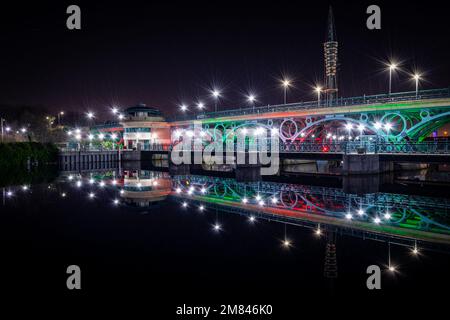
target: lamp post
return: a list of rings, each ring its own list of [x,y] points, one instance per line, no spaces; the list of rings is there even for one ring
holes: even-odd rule
[[[2,118],[0,118],[1,128],[1,140],[2,144],[4,140],[4,123],[6,120]]]
[[[417,100],[418,97],[418,92],[419,80],[421,80],[420,75],[418,74],[414,74],[413,78],[415,81],[415,94]]]
[[[320,101],[322,88],[320,86],[316,86],[315,90],[317,94],[318,107],[319,105],[320,107]]]
[[[397,69],[397,64],[393,63],[392,62],[389,66],[389,95],[391,95],[392,91],[392,72]]]
[[[214,89],[211,93],[215,101],[215,112],[217,112],[217,107],[218,101],[220,97],[221,92],[216,89]]]
[[[61,125],[61,117],[65,114],[64,111],[60,111],[58,114],[58,125]]]
[[[285,79],[282,81],[282,85],[284,90],[284,104],[288,103],[287,102],[287,91],[291,84],[291,81],[287,79]]]
[[[247,101],[251,103],[252,105],[253,111],[255,110],[255,106],[254,103],[256,99],[256,97],[252,94],[251,94],[247,97]]]

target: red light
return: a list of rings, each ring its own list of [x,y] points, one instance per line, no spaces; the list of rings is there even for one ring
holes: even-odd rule
[[[322,151],[324,152],[328,152],[329,151],[329,147],[327,146],[323,146]]]

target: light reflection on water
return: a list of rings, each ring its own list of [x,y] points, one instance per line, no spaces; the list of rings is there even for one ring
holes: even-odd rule
[[[444,197],[403,192],[392,192],[392,183],[398,180],[406,181],[407,176],[414,179],[421,174],[397,176],[389,179],[382,178],[378,185],[369,179],[370,188],[347,188],[345,180],[341,185],[323,180],[307,183],[308,179],[301,177],[254,182],[240,182],[228,177],[203,174],[173,175],[161,168],[157,171],[141,169],[139,165],[134,164],[128,168],[112,168],[71,171],[62,171],[56,179],[50,183],[12,185],[3,188],[3,205],[19,209],[24,206],[43,205],[51,198],[57,197],[61,203],[75,197],[82,199],[70,210],[85,210],[85,204],[92,206],[99,203],[99,210],[121,209],[132,215],[141,214],[165,215],[176,211],[209,217],[208,226],[212,234],[226,234],[232,230],[227,217],[242,217],[244,225],[255,226],[267,223],[274,227],[270,229],[273,237],[268,241],[276,242],[282,251],[295,251],[302,247],[295,235],[306,232],[313,238],[325,240],[324,274],[326,278],[336,278],[338,273],[336,262],[337,242],[343,237],[357,241],[367,240],[386,245],[383,250],[390,251],[393,246],[409,251],[413,256],[433,251],[446,255],[450,252],[450,199]],[[25,201],[26,195],[38,189],[46,189],[46,193],[34,204]],[[394,269],[387,260],[385,265]],[[385,187],[386,180],[391,184]],[[169,236],[176,237],[176,233]]]

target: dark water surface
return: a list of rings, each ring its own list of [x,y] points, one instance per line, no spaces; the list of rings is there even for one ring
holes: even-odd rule
[[[92,298],[108,295],[145,298],[150,305],[172,315],[176,306],[183,303],[202,304],[242,303],[273,304],[279,313],[293,308],[303,299],[315,297],[344,299],[348,297],[373,297],[440,296],[438,289],[449,285],[450,247],[450,199],[446,198],[447,190],[443,185],[408,183],[407,174],[398,177],[376,178],[378,192],[373,191],[374,182],[370,180],[367,192],[361,187],[360,193],[349,190],[348,183],[362,183],[335,178],[303,176],[271,178],[259,183],[243,183],[219,175],[197,174],[172,176],[162,170],[125,169],[111,168],[97,171],[65,172],[29,183],[4,185],[1,204],[2,288],[13,296],[31,295],[35,298],[52,297],[69,297],[76,294]],[[82,273],[82,289],[78,294],[66,288],[66,267],[74,264],[80,266]],[[366,267],[377,264],[382,270],[382,289],[376,292],[366,288]],[[389,271],[389,255],[395,271]],[[414,246],[419,250],[418,255],[413,252]],[[412,181],[420,174],[415,172]]]

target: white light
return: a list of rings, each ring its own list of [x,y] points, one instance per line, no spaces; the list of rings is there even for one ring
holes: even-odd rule
[[[200,110],[204,109],[205,106],[204,105],[202,102],[200,102],[197,104],[197,108]]]
[[[360,214],[360,216],[364,215],[364,211],[361,209],[360,208],[357,212],[359,216]]]
[[[186,132],[187,136],[192,137],[194,136],[194,132],[191,130],[189,130]]]
[[[81,181],[77,181],[76,184],[77,187],[81,187],[82,186],[82,182]]]
[[[90,184],[94,184],[95,180],[94,182],[94,179],[91,178],[89,181]]]
[[[316,232],[316,235],[320,236],[322,232],[319,226],[318,229],[317,227],[315,234]]]
[[[94,118],[94,114],[91,112],[87,112],[87,114],[86,114],[89,119],[90,119]]]
[[[23,191],[27,191],[29,189],[27,185],[23,185],[25,186],[22,186],[22,189]]]
[[[284,247],[288,248],[289,247],[291,246],[291,242],[289,240],[285,239],[282,243]]]
[[[69,181],[73,180],[74,177],[71,175],[69,175],[68,178]]]
[[[126,117],[122,114],[119,114],[118,117],[119,120],[122,120]]]
[[[376,122],[375,121],[374,126],[376,129],[379,129],[383,126],[382,125],[380,122]]]
[[[252,103],[256,100],[256,97],[254,95],[250,94],[247,98],[248,101]]]
[[[185,105],[183,103],[180,107],[180,110],[184,112],[188,110],[188,107]]]
[[[88,138],[90,139],[88,140],[93,140],[94,139],[94,135],[93,134],[89,134]]]
[[[112,134],[111,137],[111,139],[116,140],[117,139],[117,135],[116,134]]]
[[[70,137],[72,135],[72,131],[69,130],[67,133]]]
[[[419,252],[417,247],[414,247],[412,251],[414,254],[418,254]]]
[[[326,137],[329,138],[331,137],[331,133],[327,133]]]
[[[213,227],[215,231],[220,231],[221,229],[221,228],[220,224],[218,224],[216,223]]]
[[[397,69],[398,65],[394,63],[392,63],[389,65],[389,69],[392,70],[393,70]]]
[[[417,81],[418,80],[420,80],[420,75],[418,74],[414,74],[413,79]]]
[[[211,92],[214,97],[216,98],[220,97],[220,93],[221,94],[218,90],[214,90]]]
[[[373,220],[375,224],[379,224],[381,221],[382,220],[378,217],[375,217],[377,218],[373,218],[375,219]]]
[[[242,200],[243,203],[246,204],[248,203],[248,199],[244,197]]]
[[[259,201],[261,200],[261,197],[258,193],[255,198],[258,202]]]
[[[305,136],[305,133],[303,132],[301,132],[300,136],[303,137]]]
[[[93,199],[95,196],[95,194],[93,193],[89,193],[89,198]]]
[[[182,205],[185,209],[188,205],[187,202],[183,202]]]
[[[244,135],[247,134],[248,130],[245,128],[244,127],[241,131]]]
[[[320,86],[316,86],[314,90],[317,92],[315,93],[319,93],[323,90],[322,89]]]
[[[28,130],[25,128],[21,128],[21,132],[24,133]]]
[[[116,205],[120,204],[119,203],[119,200],[117,199],[116,199],[112,202]]]
[[[286,88],[290,86],[291,84],[290,80],[286,79],[282,81],[282,85]]]
[[[117,183],[116,179],[115,181],[114,179],[112,182],[113,185],[116,185]]]
[[[346,130],[351,131],[353,129],[353,125],[351,123],[347,123],[345,126]]]
[[[203,137],[207,134],[203,131],[202,131],[199,133],[200,137]]]
[[[61,197],[65,198],[63,197],[66,197],[66,193],[62,193],[61,196]]]
[[[143,187],[142,186],[142,183],[139,182],[135,185],[139,188]]]
[[[358,126],[358,130],[362,132],[363,130],[364,132],[365,126],[362,124],[361,124]]]
[[[103,135],[102,133],[98,135],[99,139],[102,140],[103,140],[105,136],[104,137],[104,133]]]
[[[105,182],[101,181],[99,185],[100,187],[104,187],[105,186]]]
[[[389,266],[389,270],[392,272],[395,272],[396,270],[394,266]]]
[[[201,189],[201,193],[204,194],[205,194],[207,190],[203,187]]]
[[[345,215],[345,217],[347,220],[351,220],[352,218],[352,214],[348,213]]]
[[[158,184],[158,180],[157,182],[156,180],[152,182],[153,187],[154,186],[157,186]]]
[[[77,140],[81,140],[81,138],[82,138],[80,134],[76,134],[75,139]]]
[[[176,188],[176,191],[175,189],[176,193],[181,193],[181,188],[177,187],[179,188]]]
[[[11,191],[9,191],[5,194],[9,197],[11,197],[13,194],[13,192]]]
[[[259,200],[259,205],[262,206],[264,206],[264,202],[262,199],[260,202]]]
[[[391,214],[389,213],[385,213],[384,217],[387,221],[388,220],[391,218]]]
[[[253,223],[254,221],[255,223],[255,219],[256,220],[254,216],[250,216],[249,219],[249,221]]]
[[[76,134],[80,134],[81,133],[81,129],[78,129],[78,127],[75,131]]]
[[[333,135],[332,138],[334,141],[336,139],[336,135]]]
[[[111,110],[113,114],[117,114],[118,113],[118,109],[115,107],[114,106]]]
[[[205,209],[203,205],[201,205],[200,207],[199,205],[199,210],[202,211]]]
[[[122,195],[126,192],[124,190],[120,190],[119,194],[120,193]]]
[[[274,128],[271,129],[271,134],[274,135],[278,134],[279,130],[280,129]]]
[[[390,131],[392,128],[392,124],[388,123],[387,122],[384,126],[384,128],[388,131]]]
[[[271,199],[271,201],[274,205],[275,204],[279,201],[274,197]]]
[[[254,134],[256,135],[260,135],[264,132],[264,128],[260,127],[259,127],[255,129]]]

